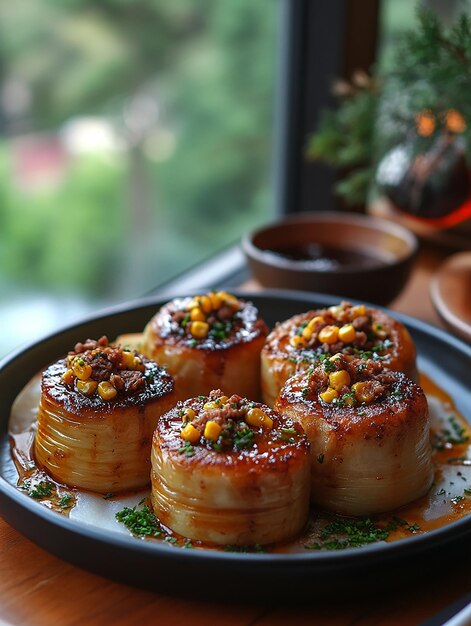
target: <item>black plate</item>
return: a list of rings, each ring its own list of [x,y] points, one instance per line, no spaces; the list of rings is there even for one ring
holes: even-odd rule
[[[247,554],[183,549],[113,533],[66,518],[34,501],[5,480],[8,450],[7,425],[12,402],[28,380],[44,366],[61,356],[77,342],[87,337],[114,336],[129,332],[140,332],[163,301],[153,299],[114,309],[67,328],[9,356],[0,363],[0,403],[1,411],[0,434],[0,513],[12,526],[46,550],[76,565],[111,578],[150,589],[180,593],[243,598],[268,596],[296,600],[322,597],[331,593],[344,596],[346,591],[371,593],[391,581],[406,581],[427,569],[433,574],[435,566],[443,568],[443,559],[469,552],[471,547],[471,516],[467,517],[434,531],[389,544],[384,543],[336,552],[312,552],[289,554]],[[469,382],[471,367],[471,348],[442,331],[412,318],[395,315],[407,325],[417,345],[419,357],[419,368],[450,393],[462,413],[471,424],[471,389]],[[260,295],[239,293],[256,304],[269,325],[311,308],[327,306],[336,303],[330,296],[282,291],[268,291]]]

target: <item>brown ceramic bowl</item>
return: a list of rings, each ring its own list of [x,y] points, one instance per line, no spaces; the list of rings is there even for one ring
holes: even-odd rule
[[[242,246],[253,276],[264,287],[293,289],[323,293],[366,301],[386,306],[399,294],[407,282],[418,247],[416,236],[405,228],[389,221],[357,214],[326,212],[311,212],[289,217],[251,232],[242,238]]]

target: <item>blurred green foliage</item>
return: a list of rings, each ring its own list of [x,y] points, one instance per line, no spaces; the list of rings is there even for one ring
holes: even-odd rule
[[[270,213],[270,180],[278,6],[276,0],[99,0],[23,0],[0,5],[0,81],[19,80],[28,88],[32,100],[25,114],[5,118],[4,138],[0,144],[0,282],[59,291],[72,289],[86,295],[114,298],[135,297],[238,238],[243,231],[265,220]],[[123,151],[106,155],[85,153],[73,157],[57,185],[25,191],[12,173],[14,135],[44,131],[51,134],[71,118],[85,115],[101,116],[111,123],[124,146]],[[130,101],[143,92],[157,101],[158,117],[155,123],[136,130],[125,121]],[[154,135],[158,150],[163,130],[174,141],[166,157],[153,158],[147,144]]]

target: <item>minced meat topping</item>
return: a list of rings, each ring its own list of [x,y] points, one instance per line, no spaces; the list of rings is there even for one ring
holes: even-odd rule
[[[239,299],[232,295],[222,291],[220,292],[210,292],[204,295],[194,297],[186,304],[184,309],[178,309],[172,313],[172,326],[176,334],[188,336],[194,344],[209,337],[217,341],[221,341],[227,338],[243,326],[243,319],[240,314],[243,304]]]
[[[372,359],[364,359],[340,353],[330,356],[325,356],[317,366],[309,371],[308,384],[302,394],[307,398],[318,397],[323,403],[344,406],[355,406],[366,405],[387,400],[393,401],[402,398],[402,385],[404,378],[401,374],[384,370],[381,363]]]
[[[317,312],[311,319],[306,320],[294,329],[289,341],[291,347],[300,353],[294,358],[297,360],[307,358],[314,361],[319,354],[335,354],[341,352],[381,361],[381,354],[393,346],[388,330],[373,320],[372,312],[364,305],[358,305],[354,306],[348,302],[343,302],[339,305],[327,308]]]
[[[137,352],[120,347],[109,345],[108,338],[104,336],[97,341],[89,339],[85,342],[76,344],[73,351],[69,352],[67,358],[67,369],[61,378],[63,383],[74,388],[85,396],[92,396],[97,394],[104,400],[111,400],[119,394],[132,394],[142,389],[145,384],[145,366],[141,357]]]
[[[221,390],[212,390],[208,397],[198,398],[198,403],[193,400],[187,401],[179,407],[182,424],[181,436],[183,444],[180,452],[190,456],[194,453],[193,446],[202,445],[218,452],[236,452],[241,450],[254,448],[256,442],[256,435],[260,433],[270,431],[273,438],[294,442],[304,433],[299,425],[289,423],[284,427],[279,425],[274,413],[269,407],[246,399],[234,394],[229,397],[225,396]]]

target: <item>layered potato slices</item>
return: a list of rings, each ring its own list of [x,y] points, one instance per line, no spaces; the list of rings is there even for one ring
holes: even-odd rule
[[[268,336],[261,353],[261,376],[262,398],[269,406],[273,406],[279,391],[290,377],[298,371],[307,369],[322,356],[341,353],[376,359],[390,370],[403,372],[413,380],[418,380],[415,345],[403,324],[376,308],[343,302],[339,305],[298,314],[277,325]]]
[[[234,393],[253,398],[260,398],[260,352],[269,331],[254,305],[225,292],[211,292],[205,295],[175,299],[163,306],[145,327],[142,349],[144,354],[166,368],[174,378],[178,398],[183,400],[199,395],[207,395],[212,389],[223,388],[230,395]]]
[[[34,453],[38,465],[46,470],[53,479],[61,483],[102,493],[107,493],[142,488],[150,483],[150,452],[152,436],[159,417],[176,403],[173,379],[164,369],[133,351],[109,345],[106,336],[97,341],[88,339],[85,343],[78,343],[68,356],[51,365],[43,372]]]
[[[235,395],[228,397],[218,390],[214,390],[206,397],[193,398],[179,404],[159,420],[153,439],[151,458],[152,505],[156,514],[163,524],[185,537],[217,544],[262,545],[289,539],[295,536],[303,529],[308,517],[310,480],[309,469],[309,446],[301,427],[268,407]]]
[[[327,356],[315,367],[295,375],[286,382],[275,404],[275,409],[302,425],[310,442],[311,450],[311,496],[313,504],[348,515],[366,515],[395,509],[424,495],[432,484],[434,473],[430,440],[430,422],[426,397],[420,387],[402,373],[386,370],[380,362],[342,354]]]

